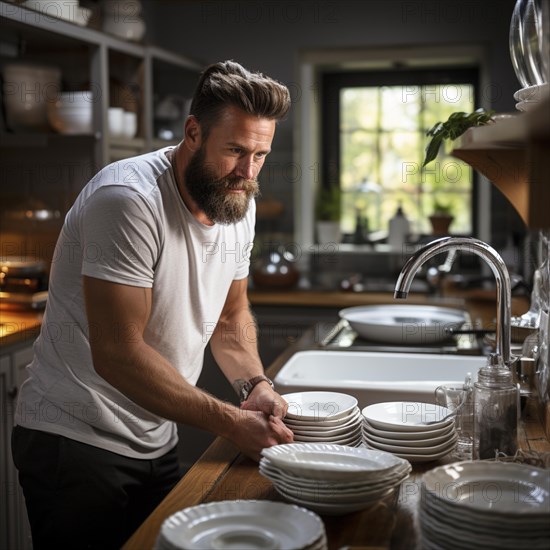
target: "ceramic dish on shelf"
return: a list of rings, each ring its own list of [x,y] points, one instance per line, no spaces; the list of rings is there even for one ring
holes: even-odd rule
[[[164,521],[155,545],[156,550],[244,548],[289,549],[303,548],[310,550],[325,547],[325,529],[322,520],[312,511],[290,504],[267,501],[221,501],[190,507],[174,514]]]
[[[287,394],[282,396],[288,402],[288,411],[286,417],[289,419],[311,421],[317,421],[338,420],[353,414],[358,404],[357,399],[353,396],[337,392],[319,391],[307,391]]]
[[[362,411],[362,415],[370,425],[380,430],[406,432],[431,431],[450,426],[454,423],[454,417],[450,416],[452,412],[450,409],[430,403],[403,401],[391,402],[378,403],[365,407]]]
[[[536,85],[528,86],[519,90],[515,92],[513,96],[516,101],[539,101],[548,95],[550,89],[550,85],[547,83]]]
[[[290,427],[302,427],[303,429],[314,430],[319,430],[334,429],[348,426],[362,419],[361,410],[356,406],[350,413],[349,415],[336,419],[332,419],[332,417],[319,418],[316,420],[307,420],[291,418],[287,416],[284,418],[284,422]]]

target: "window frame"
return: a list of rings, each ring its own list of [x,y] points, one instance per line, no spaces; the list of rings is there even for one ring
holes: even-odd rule
[[[320,73],[321,105],[321,162],[320,181],[321,187],[325,189],[335,183],[340,185],[341,154],[340,139],[340,92],[342,88],[420,85],[437,85],[458,83],[472,85],[474,89],[474,106],[479,105],[480,75],[480,67],[475,65],[460,67],[423,67],[419,68],[403,67],[382,70],[366,69],[359,71],[324,71]],[[470,235],[476,235],[478,231],[478,206],[476,198],[478,194],[478,176],[476,171],[472,171],[471,208],[472,231]]]

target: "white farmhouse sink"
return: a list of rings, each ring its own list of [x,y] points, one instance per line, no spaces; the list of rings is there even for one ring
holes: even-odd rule
[[[472,374],[472,380],[476,382],[478,369],[486,363],[486,358],[482,356],[439,354],[414,354],[350,351],[302,351],[294,354],[283,366],[274,379],[276,390],[282,394],[314,390],[336,391],[353,395],[358,399],[361,408],[373,403],[389,401],[413,401],[434,402],[434,389],[440,385],[462,385],[468,372]]]

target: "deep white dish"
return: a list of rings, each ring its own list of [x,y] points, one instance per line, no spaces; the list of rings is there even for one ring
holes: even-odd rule
[[[378,443],[395,446],[400,446],[409,448],[428,447],[433,447],[433,446],[448,442],[455,436],[456,432],[452,427],[446,434],[435,437],[430,437],[418,439],[402,439],[381,437],[372,433],[366,428],[362,429],[365,437],[371,440],[375,443]]]
[[[427,455],[434,455],[446,450],[454,448],[458,438],[458,434],[454,434],[452,437],[441,443],[433,446],[423,447],[425,446],[412,446],[394,445],[378,442],[371,439],[365,434],[365,440],[370,447],[386,451],[400,455],[404,454]]]
[[[490,514],[502,514],[527,517],[540,515],[547,517],[550,512],[550,471],[521,464],[479,461],[465,461],[442,466],[425,473],[423,479],[427,491],[435,494],[439,500],[451,501],[454,506],[463,507]],[[489,491],[493,492],[498,498],[487,497]]]
[[[374,341],[397,344],[430,344],[444,341],[450,338],[446,329],[458,329],[466,322],[465,314],[460,310],[435,306],[401,305],[387,304],[389,305],[360,306],[343,309],[339,313],[340,317],[346,320],[355,331],[363,338]]]
[[[264,501],[240,501],[213,502],[187,508],[169,517],[162,525],[156,547],[171,545],[172,548],[199,549],[263,548],[277,550],[309,547],[324,536],[325,531],[322,521],[315,513],[300,507],[278,502]]]
[[[364,479],[392,469],[400,464],[400,459],[388,452],[371,450],[361,447],[320,443],[289,443],[263,449],[261,455],[266,457],[277,467],[295,474],[314,479],[320,479],[348,481],[352,479]]]
[[[408,431],[382,430],[374,427],[364,418],[363,424],[364,430],[370,434],[375,436],[397,440],[402,440],[429,439],[450,434],[454,429],[454,423],[447,424],[441,428],[418,431]]]
[[[400,401],[392,402],[379,403],[367,406],[362,411],[363,416],[367,421],[371,425],[378,429],[389,431],[412,432],[424,430],[429,431],[447,427],[454,423],[454,417],[447,418],[452,412],[450,409],[430,403]]]
[[[317,432],[323,432],[323,433],[331,431],[347,430],[351,427],[362,423],[363,415],[362,417],[360,408],[356,406],[349,415],[335,420],[327,420],[323,419],[315,420],[297,420],[293,418],[284,418],[284,423],[292,430],[296,429],[304,431],[312,432],[308,435],[312,435]]]
[[[354,413],[354,411],[358,404],[357,399],[350,395],[336,392],[322,391],[308,391],[286,394],[282,396],[288,402],[288,411],[286,417],[290,419],[312,421],[322,421],[342,419]]]

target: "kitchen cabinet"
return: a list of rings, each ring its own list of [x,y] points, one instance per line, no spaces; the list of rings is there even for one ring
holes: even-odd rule
[[[64,147],[59,147],[64,155],[59,162],[66,161],[67,149],[77,139],[87,139],[87,147],[91,150],[94,170],[112,161],[158,148],[171,142],[159,139],[154,127],[154,102],[171,94],[190,98],[202,67],[200,63],[180,55],[152,46],[128,42],[96,30],[51,17],[40,17],[39,13],[21,6],[0,1],[0,31],[4,37],[6,48],[10,46],[18,53],[16,58],[0,58],[4,62],[28,62],[60,67],[62,74],[62,91],[93,90],[93,131],[87,136],[61,135],[53,133],[2,133],[1,148],[18,149],[31,147],[48,149],[59,140],[64,140]],[[108,107],[120,107],[137,113],[137,135],[133,138],[113,137],[108,132]],[[93,174],[88,173],[82,184]]]
[[[16,402],[19,389],[26,377],[25,367],[32,361],[32,344],[27,341],[5,348],[0,356],[0,485],[0,549],[27,550],[32,548],[32,543],[23,494],[18,482],[16,469],[13,463],[11,453],[11,432],[13,427]]]
[[[550,229],[550,220],[547,213],[547,206],[550,202],[550,187],[548,183],[550,172],[547,161],[548,152],[550,148],[550,98],[546,98],[530,111],[509,117],[498,118],[494,124],[470,129],[459,139],[453,142],[452,154],[469,164],[486,177],[503,193],[517,211],[527,226],[532,229]]]

